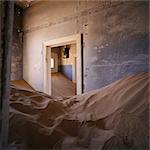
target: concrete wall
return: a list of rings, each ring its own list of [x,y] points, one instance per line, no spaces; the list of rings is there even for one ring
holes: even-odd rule
[[[22,9],[20,7],[16,6],[15,7],[14,20],[13,37],[13,45],[11,61],[11,80],[19,80],[23,79],[23,40],[22,42],[23,38],[23,32],[21,32],[22,28]]]
[[[2,110],[1,111],[2,107],[2,100],[1,102],[2,97],[1,93],[2,87],[2,62],[3,58],[2,60],[4,48],[4,2],[0,1],[0,114]],[[0,138],[1,136],[1,124],[2,122],[0,118],[0,120]],[[0,146],[1,148],[1,144],[0,142]]]
[[[129,74],[146,71],[148,71],[148,23],[149,18],[148,17],[149,10],[148,2],[141,2],[137,1],[129,2],[111,2],[107,1],[89,2],[78,1],[68,2],[49,2],[46,1],[37,3],[30,8],[27,9],[24,14],[24,32],[25,30],[24,41],[24,79],[36,89],[41,91],[43,90],[43,86],[42,43],[46,41],[83,32],[84,52],[84,92],[102,87]]]

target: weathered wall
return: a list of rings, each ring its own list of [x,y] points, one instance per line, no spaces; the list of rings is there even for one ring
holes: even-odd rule
[[[1,75],[2,71],[1,73],[2,63],[2,58],[3,50],[2,43],[3,45],[3,41],[2,38],[3,40],[2,34],[3,36],[3,15],[4,11],[3,13],[4,7],[2,1],[0,1],[0,84],[1,82]],[[0,85],[0,99],[1,97],[1,83]],[[1,108],[1,100],[0,102],[0,110]]]
[[[84,83],[85,87],[84,92],[102,87],[129,74],[146,71],[148,71],[148,6],[148,2],[141,2],[137,1],[131,2],[106,2],[102,1],[96,2],[83,2],[78,1],[68,2],[48,2],[44,1],[36,4],[32,7],[26,10],[24,16],[24,28],[25,32],[24,39],[24,79],[32,85],[36,90],[43,90],[43,81],[42,48],[42,42],[78,33],[83,33],[84,49]]]
[[[75,44],[71,44],[70,47],[69,54],[69,58],[63,58],[63,47],[61,50],[62,56],[61,61],[62,63],[60,64],[65,65],[73,65],[75,60],[76,54],[76,45]]]
[[[23,37],[22,26],[22,9],[16,6],[15,7],[14,21],[13,38],[13,45],[11,61],[11,80],[19,80],[23,79],[23,45],[22,41],[23,39],[22,35]]]
[[[70,48],[69,53],[69,58],[64,58],[64,53],[63,51],[64,47],[61,48],[61,67],[60,65],[61,70],[68,79],[74,82],[76,82],[76,73],[75,69],[76,65],[75,62],[76,64],[75,60],[76,62],[75,58],[76,60],[76,44],[72,44],[68,46],[70,47],[69,50]]]
[[[2,88],[2,56],[3,58],[2,54],[3,56],[4,46],[4,38],[3,40],[4,36],[4,5],[2,1],[0,1],[0,139],[1,137],[1,132],[2,118],[2,92],[1,94]],[[1,147],[1,141],[0,143],[0,149]]]

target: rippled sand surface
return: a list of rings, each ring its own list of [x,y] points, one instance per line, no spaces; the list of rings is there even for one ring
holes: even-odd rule
[[[51,97],[45,94],[36,91],[18,88],[14,86],[11,87],[10,106],[10,116],[9,139],[9,144],[13,147],[24,149],[60,149],[65,150],[69,149],[83,150],[81,149],[102,150],[140,149],[138,150],[148,149],[149,141],[149,102],[149,73],[142,73],[140,74],[128,76],[109,85],[103,88],[80,95],[69,98],[67,97]]]

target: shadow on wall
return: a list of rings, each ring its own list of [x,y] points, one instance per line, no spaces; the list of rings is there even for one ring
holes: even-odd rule
[[[59,67],[58,71],[63,73],[68,79],[72,81],[73,77],[72,79],[72,65],[60,65],[57,67]]]

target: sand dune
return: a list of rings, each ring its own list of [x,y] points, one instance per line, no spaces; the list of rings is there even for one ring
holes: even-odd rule
[[[10,101],[10,117],[9,140],[10,145],[23,149],[60,149],[64,150],[69,149],[74,149],[78,150],[80,149],[105,150],[136,149],[140,149],[138,150],[148,149],[149,141],[149,122],[149,103],[148,99],[149,93],[149,73],[140,73],[142,74],[132,75],[117,81],[103,88],[80,95],[69,98],[53,98],[45,94],[30,90],[24,90],[12,86]]]

